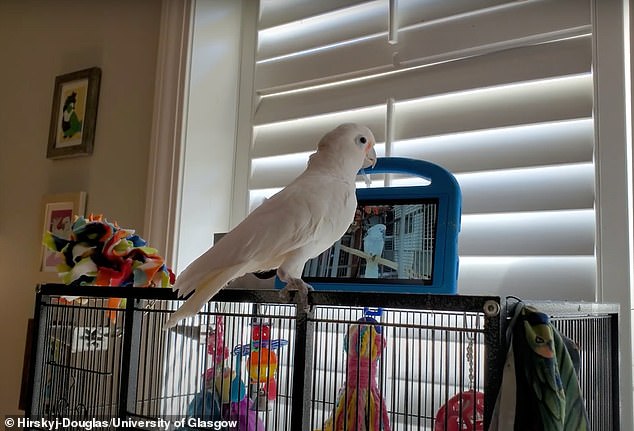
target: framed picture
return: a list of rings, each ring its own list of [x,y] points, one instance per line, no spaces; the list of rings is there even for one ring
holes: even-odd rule
[[[74,220],[75,216],[83,216],[85,212],[86,202],[86,192],[75,192],[77,193],[56,194],[44,196],[42,205],[43,209],[42,233],[41,239],[48,230],[60,238],[70,239],[71,227]],[[42,281],[47,282],[58,282],[57,271],[57,267],[60,258],[57,254],[42,246],[42,250],[40,262],[40,272],[42,276]]]
[[[58,158],[82,155],[90,155],[93,151],[93,146],[98,103],[101,71],[98,67],[91,68],[63,75],[56,77],[52,107],[52,111],[47,152],[47,158]]]

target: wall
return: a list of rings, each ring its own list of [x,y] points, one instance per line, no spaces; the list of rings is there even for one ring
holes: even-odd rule
[[[87,191],[87,212],[101,213],[125,227],[136,228],[141,234],[144,219],[147,164],[152,117],[157,44],[160,20],[161,2],[154,0],[81,0],[1,0],[0,5],[0,53],[3,57],[0,78],[0,272],[3,276],[0,291],[3,299],[0,303],[0,416],[17,412],[27,320],[33,314],[34,288],[39,279],[38,268],[41,234],[41,199],[44,194]],[[93,66],[102,68],[102,77],[94,152],[91,156],[60,160],[46,160],[46,149],[55,76]]]

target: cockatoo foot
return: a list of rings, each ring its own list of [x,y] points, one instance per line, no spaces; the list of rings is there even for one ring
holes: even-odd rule
[[[291,291],[296,291],[298,296],[298,303],[304,304],[308,304],[308,292],[314,290],[312,286],[311,286],[305,282],[300,278],[291,278],[287,283],[285,287],[280,290],[279,295],[281,300],[288,303],[291,299]]]

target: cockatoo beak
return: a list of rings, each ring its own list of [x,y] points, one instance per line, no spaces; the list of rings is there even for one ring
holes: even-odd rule
[[[373,146],[369,146],[371,147],[367,150],[362,168],[374,167],[376,165],[377,157],[374,149]]]

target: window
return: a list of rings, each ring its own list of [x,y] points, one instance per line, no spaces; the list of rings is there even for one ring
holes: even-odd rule
[[[425,159],[444,166],[458,178],[463,194],[462,232],[459,239],[460,265],[459,292],[514,294],[529,298],[556,298],[595,299],[597,268],[595,254],[594,141],[591,7],[586,1],[436,1],[402,0],[298,2],[279,0],[260,3],[254,86],[253,144],[246,157],[250,167],[248,181],[249,205],[251,209],[285,185],[303,170],[309,154],[323,133],[341,122],[354,121],[368,125],[377,136],[377,154]],[[414,179],[395,176],[386,180],[393,184],[412,184]],[[244,183],[244,173],[236,169],[236,176]],[[383,179],[374,179],[374,185],[383,185]]]

